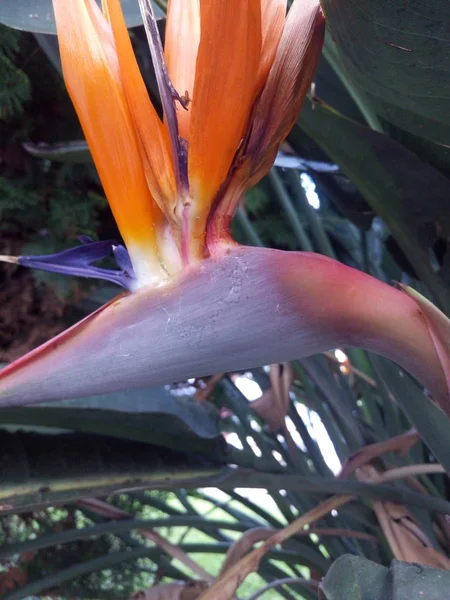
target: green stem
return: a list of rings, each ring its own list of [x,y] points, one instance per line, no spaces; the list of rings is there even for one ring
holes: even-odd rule
[[[236,219],[243,232],[246,236],[250,244],[257,246],[263,247],[264,245],[261,239],[254,228],[245,211],[241,206],[239,206],[236,213]]]
[[[264,595],[268,591],[284,585],[297,585],[309,587],[313,587],[313,589],[317,589],[320,582],[318,581],[303,578],[295,577],[287,577],[272,582],[268,584],[259,590],[247,600],[256,600]]]
[[[308,221],[311,231],[313,237],[321,254],[328,256],[331,258],[336,258],[334,251],[320,219],[316,211],[309,203],[304,190],[300,182],[299,175],[299,171],[293,169],[287,171],[286,177],[299,204]]]
[[[289,195],[286,190],[275,168],[273,168],[269,173],[267,177],[274,192],[278,200],[285,212],[291,227],[296,237],[301,250],[313,252],[314,249],[306,233]]]
[[[193,516],[173,517],[147,520],[141,519],[125,519],[117,521],[110,521],[92,526],[45,535],[25,542],[6,544],[0,547],[0,560],[16,555],[20,555],[26,552],[33,552],[56,545],[67,543],[105,534],[115,534],[135,529],[153,529],[159,527],[179,527],[184,526],[209,530],[226,529],[234,531],[246,531],[246,526],[238,522],[233,522],[214,520],[206,520],[202,517]]]

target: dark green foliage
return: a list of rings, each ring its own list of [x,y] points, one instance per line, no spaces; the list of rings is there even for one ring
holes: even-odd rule
[[[24,109],[24,104],[30,97],[30,83],[27,76],[14,62],[14,57],[18,53],[20,44],[20,33],[0,24],[0,79],[1,83],[0,90],[0,121],[12,116],[22,113]]]
[[[393,561],[389,569],[360,557],[347,555],[340,557],[331,568],[320,587],[319,600],[443,600],[448,597],[450,586],[450,575],[448,571],[435,569],[417,564],[410,564],[398,561]]]
[[[21,113],[24,109],[23,104],[30,98],[30,86],[28,78],[23,72],[16,68],[10,59],[3,55],[0,55],[0,78],[2,85],[0,92],[0,119],[4,119],[10,116]]]

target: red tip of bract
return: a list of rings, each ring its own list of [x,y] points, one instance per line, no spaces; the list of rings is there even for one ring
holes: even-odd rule
[[[446,315],[428,300],[411,287],[400,284],[401,289],[416,302],[427,326],[429,334],[433,342],[443,370],[447,382],[447,386],[450,394],[450,322]],[[450,396],[449,394],[448,401],[447,412],[450,412]]]

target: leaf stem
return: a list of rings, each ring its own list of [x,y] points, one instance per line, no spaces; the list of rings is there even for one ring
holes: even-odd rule
[[[299,175],[299,171],[295,170],[287,170],[286,177],[294,194],[300,205],[303,212],[308,220],[312,235],[321,254],[328,256],[331,258],[336,258],[334,251],[320,219],[320,218],[315,210],[309,203],[306,197],[305,191],[300,182]]]
[[[313,252],[314,249],[308,236],[306,233],[289,195],[282,181],[275,168],[272,168],[267,177],[274,192],[277,199],[283,208],[285,212],[291,227],[296,237],[301,250],[306,251]]]

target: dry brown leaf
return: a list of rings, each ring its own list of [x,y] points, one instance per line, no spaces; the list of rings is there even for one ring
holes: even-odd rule
[[[401,455],[405,455],[414,444],[420,439],[418,434],[415,429],[410,429],[409,431],[381,442],[370,444],[353,453],[346,461],[343,465],[338,478],[343,479],[348,477],[356,470],[382,454],[389,452],[395,452]]]
[[[223,372],[210,377],[206,384],[203,388],[196,390],[198,391],[194,394],[194,398],[199,401],[206,401],[214,390],[216,386],[224,376]]]
[[[202,592],[203,592],[208,588],[208,584],[203,581],[190,581],[188,582],[176,582],[157,585],[144,591],[139,591],[132,595],[132,600],[197,600]]]
[[[289,408],[290,397],[289,395],[292,385],[294,377],[292,366],[288,363],[279,363],[270,365],[270,374],[271,388],[266,391],[263,395],[251,404],[252,408],[267,424],[271,431],[278,431],[284,427],[286,414]]]
[[[346,496],[336,497],[334,496],[326,500],[291,523],[286,527],[274,533],[259,547],[252,551],[236,563],[223,574],[217,580],[213,585],[200,596],[199,600],[230,600],[233,596],[236,590],[249,574],[257,570],[261,559],[270,549],[286,540],[304,529],[305,526],[319,519],[330,512],[331,510],[336,509],[352,500],[353,496]]]
[[[258,542],[267,540],[275,531],[274,529],[259,527],[247,530],[229,549],[227,553],[219,575],[219,577],[225,573],[228,570]]]
[[[450,560],[442,553],[432,546],[430,541],[418,525],[412,514],[401,505],[389,502],[374,501],[373,507],[381,527],[390,545],[395,558],[402,561],[422,564],[437,568],[450,570]]]
[[[372,504],[379,523],[396,559],[404,561],[417,563],[443,569],[450,569],[450,560],[442,553],[434,547],[426,534],[420,527],[412,513],[403,505],[387,501],[373,501]],[[367,465],[357,471],[357,478],[362,481],[373,483],[380,480],[380,474],[373,466]]]
[[[376,389],[377,387],[375,380],[368,376],[362,371],[352,365],[348,359],[344,364],[350,375],[354,375],[363,380],[372,387]],[[333,351],[327,351],[322,353],[331,361],[340,365],[342,364],[336,356]]]

